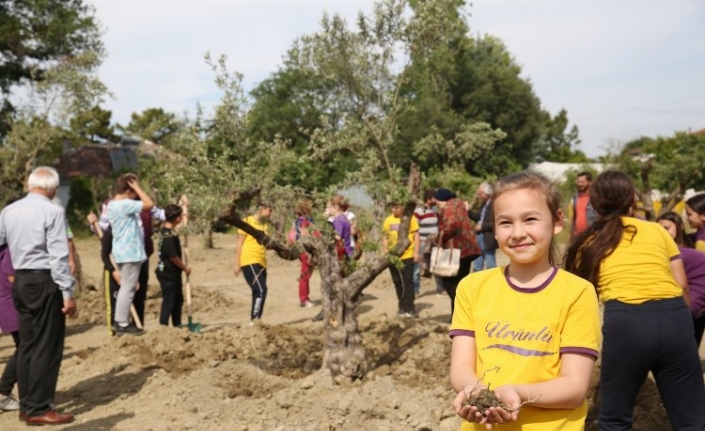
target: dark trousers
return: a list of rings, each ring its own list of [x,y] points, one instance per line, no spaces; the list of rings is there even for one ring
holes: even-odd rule
[[[414,300],[415,294],[413,284],[414,263],[413,258],[402,260],[403,268],[398,268],[393,265],[390,267],[390,271],[398,300],[398,313],[415,313]]]
[[[162,303],[159,321],[160,325],[169,326],[169,320],[171,317],[172,326],[176,327],[181,325],[181,320],[182,308],[184,300],[183,291],[183,287],[181,278],[177,279],[172,279],[159,276],[158,279],[161,287],[162,295]]]
[[[19,313],[20,335],[20,344],[18,352],[18,388],[21,411],[29,417],[44,414],[54,400],[60,367],[64,348],[65,326],[65,316],[62,312],[63,302],[62,294],[49,273],[23,273],[17,271],[13,292],[13,300]]]
[[[443,288],[447,293],[450,298],[451,306],[451,318],[454,310],[454,304],[458,283],[466,276],[470,273],[471,264],[474,259],[478,257],[477,255],[471,255],[460,259],[459,266],[459,270],[456,276],[452,277],[442,277]]]
[[[15,350],[6,363],[4,370],[0,379],[0,395],[10,395],[15,384],[16,384],[18,379],[17,374],[17,359],[20,339],[19,336],[19,330],[11,333],[15,346]]]
[[[705,329],[705,315],[698,318],[694,318],[693,320],[695,332],[695,336],[696,344],[699,347],[701,343]]]
[[[705,391],[697,347],[693,341],[693,326],[691,314],[683,299],[678,298],[649,301],[642,304],[627,304],[616,301],[606,301],[604,313],[602,360],[600,387],[600,404],[598,418],[600,431],[632,430],[634,401],[649,371],[653,373],[670,422],[675,431],[705,430]]]
[[[120,286],[115,280],[110,272],[106,269],[104,269],[104,283],[106,306],[106,318],[108,321],[108,328],[112,335],[112,327],[115,323],[115,311],[117,296]]]
[[[251,320],[258,319],[262,317],[265,302],[267,294],[267,273],[266,268],[258,264],[253,264],[241,267],[245,279],[252,291]]]
[[[146,259],[141,265],[138,279],[139,285],[139,290],[136,291],[133,299],[133,303],[136,312],[144,328],[145,322],[145,303],[147,295],[149,274],[149,259]]]

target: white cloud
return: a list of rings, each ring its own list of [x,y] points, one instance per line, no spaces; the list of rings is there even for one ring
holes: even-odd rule
[[[705,72],[705,28],[701,24],[705,4],[698,0],[673,0],[669,2],[650,0],[473,0],[469,20],[473,34],[489,33],[503,40],[532,83],[545,108],[554,113],[566,107],[570,119],[579,126],[584,143],[582,149],[592,156],[598,155],[609,140],[625,141],[643,134],[670,134],[675,130],[705,128],[705,90],[700,90]],[[370,12],[374,0],[175,0],[93,0],[98,17],[107,29],[103,39],[109,55],[99,71],[100,76],[118,98],[105,104],[114,112],[114,121],[126,123],[131,113],[157,106],[175,112],[194,111],[197,100],[208,106],[218,98],[211,71],[202,59],[208,50],[215,56],[227,54],[229,68],[244,73],[246,91],[278,69],[283,57],[296,38],[317,30],[324,10],[341,14],[352,23],[359,10]]]

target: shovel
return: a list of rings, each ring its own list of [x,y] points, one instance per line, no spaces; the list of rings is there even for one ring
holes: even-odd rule
[[[185,288],[186,292],[186,300],[188,321],[187,326],[189,331],[192,332],[199,333],[201,330],[201,323],[193,322],[192,311],[191,292],[190,277],[187,273],[186,278],[186,284]],[[184,263],[188,268],[188,236],[187,233],[184,237]]]

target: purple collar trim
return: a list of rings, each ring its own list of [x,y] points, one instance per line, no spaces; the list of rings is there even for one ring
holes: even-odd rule
[[[536,287],[531,288],[527,288],[519,287],[512,283],[510,279],[508,274],[508,270],[509,266],[504,268],[504,275],[507,282],[512,289],[518,292],[525,293],[535,293],[540,291],[547,287],[552,281],[555,277],[558,271],[558,269],[555,265],[551,274],[543,283]]]

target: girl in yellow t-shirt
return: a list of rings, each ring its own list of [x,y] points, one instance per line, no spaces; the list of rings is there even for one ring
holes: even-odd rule
[[[260,243],[254,237],[239,228],[238,233],[238,243],[235,251],[234,268],[234,275],[239,276],[242,272],[252,291],[251,317],[250,326],[252,326],[261,319],[267,294],[267,272],[266,247]],[[270,229],[268,223],[272,213],[272,207],[265,204],[260,204],[254,214],[245,218],[245,222],[254,228],[268,234]]]
[[[473,273],[461,280],[458,286],[450,334],[452,338],[450,381],[457,393],[453,406],[458,415],[468,421],[463,423],[462,430],[481,430],[502,423],[501,430],[524,431],[583,431],[587,412],[586,398],[599,346],[599,323],[598,302],[594,287],[588,282],[557,268],[554,256],[554,235],[562,230],[564,222],[560,193],[548,179],[533,172],[521,172],[501,179],[496,185],[493,201],[494,234],[502,251],[509,259],[509,265]],[[482,412],[467,399],[488,386],[508,408],[492,407]]]
[[[419,225],[417,219],[412,215],[410,219],[408,234],[409,244],[407,248],[401,252],[399,257],[400,261],[400,266],[393,264],[390,267],[390,272],[396,292],[398,300],[398,315],[404,317],[416,317],[417,315],[414,304],[415,294],[413,287],[414,264],[420,260],[421,256],[419,252]],[[396,202],[391,204],[391,214],[384,220],[383,227],[382,249],[385,254],[395,247],[399,239],[399,231],[404,207],[399,203]]]
[[[603,336],[598,422],[600,431],[623,430],[632,429],[635,397],[650,371],[654,376],[671,425],[676,430],[705,430],[705,392],[691,314],[683,296],[688,286],[683,262],[678,247],[667,231],[657,224],[631,217],[635,201],[635,187],[630,177],[623,172],[613,170],[600,173],[591,187],[591,202],[598,216],[594,223],[571,243],[566,254],[565,269],[591,282],[597,287],[599,296],[604,305]]]

